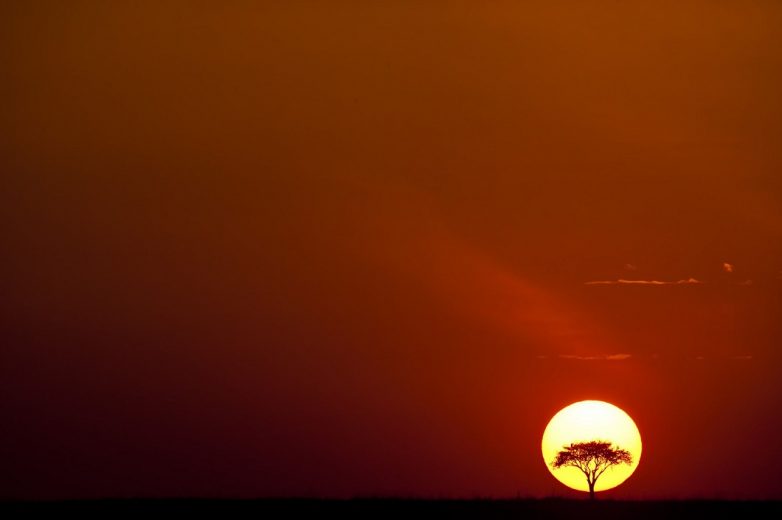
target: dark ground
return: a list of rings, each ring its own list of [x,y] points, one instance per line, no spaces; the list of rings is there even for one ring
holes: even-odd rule
[[[310,499],[215,500],[144,499],[140,500],[108,500],[29,502],[0,502],[0,514],[70,514],[111,518],[152,514],[193,514],[217,517],[251,515],[256,518],[356,518],[475,518],[479,519],[512,518],[517,519],[532,518],[617,519],[720,518],[782,517],[782,502],[744,501],[624,501],[598,500],[592,503],[587,500],[546,499],[540,500],[435,500],[379,499],[328,500]]]

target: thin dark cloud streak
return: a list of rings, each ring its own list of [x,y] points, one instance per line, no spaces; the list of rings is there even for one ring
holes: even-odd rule
[[[587,285],[645,285],[654,286],[677,285],[701,285],[705,283],[695,278],[688,278],[675,281],[647,280],[632,280],[628,279],[606,280],[588,281],[583,284]]]
[[[559,359],[585,361],[624,361],[632,358],[632,355],[627,353],[616,353],[618,354],[596,355],[582,355],[564,354],[560,354],[557,356]]]

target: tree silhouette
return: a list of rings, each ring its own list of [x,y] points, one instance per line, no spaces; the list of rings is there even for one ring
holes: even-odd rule
[[[632,457],[629,451],[617,447],[612,449],[610,442],[595,440],[594,441],[573,443],[568,446],[564,446],[551,464],[553,468],[574,467],[583,472],[587,479],[590,495],[590,499],[594,500],[595,496],[594,486],[598,478],[610,467],[624,463],[632,465]]]

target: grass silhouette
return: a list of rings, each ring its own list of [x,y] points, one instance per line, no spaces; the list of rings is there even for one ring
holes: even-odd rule
[[[520,519],[529,518],[572,519],[607,519],[716,518],[725,515],[729,518],[782,517],[782,501],[681,500],[673,501],[638,501],[547,499],[503,499],[439,500],[374,498],[343,500],[315,499],[268,499],[246,500],[180,499],[126,499],[47,501],[0,501],[0,512],[7,514],[74,514],[82,516],[135,516],[149,514],[240,515],[256,515],[260,518],[351,518],[433,518]]]

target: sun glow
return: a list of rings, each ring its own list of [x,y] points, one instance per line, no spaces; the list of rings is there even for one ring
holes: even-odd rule
[[[595,491],[602,491],[616,487],[630,477],[637,467],[641,457],[642,445],[639,430],[629,415],[619,408],[606,402],[589,400],[574,403],[559,411],[551,420],[545,430],[542,441],[542,452],[545,464],[554,477],[567,486],[584,492],[589,490],[586,478],[583,472],[574,467],[563,467],[555,469],[551,466],[559,451],[573,443],[597,440],[611,442],[614,448],[621,448],[630,452],[633,461],[630,465],[622,464],[610,467],[599,477],[595,485]]]

